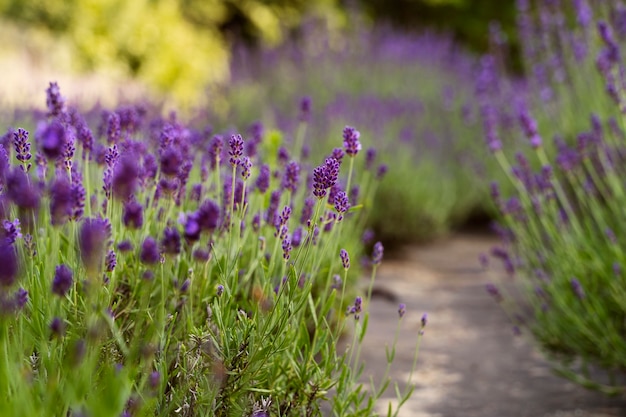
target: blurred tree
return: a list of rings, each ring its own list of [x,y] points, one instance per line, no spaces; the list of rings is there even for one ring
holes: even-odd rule
[[[409,30],[421,30],[428,28],[439,30],[454,34],[457,40],[477,51],[482,52],[487,51],[489,39],[489,24],[493,21],[499,21],[503,31],[511,41],[511,46],[515,49],[515,31],[516,13],[515,0],[366,0],[356,0],[366,13],[375,21],[389,21],[392,25]]]
[[[238,38],[245,38],[250,42],[279,43],[288,29],[297,26],[305,14],[325,14],[340,13],[336,0],[320,0],[312,2],[304,0],[100,0],[0,0],[0,17],[17,25],[26,33],[32,29],[48,31],[49,35],[72,45],[73,66],[82,71],[107,68],[111,71],[137,77],[164,92],[171,94],[180,101],[194,101],[205,96],[203,87],[226,79],[228,75],[229,44]]]

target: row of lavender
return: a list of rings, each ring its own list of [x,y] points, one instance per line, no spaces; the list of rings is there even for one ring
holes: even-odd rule
[[[516,332],[527,330],[545,351],[559,372],[577,383],[609,393],[623,394],[626,386],[626,279],[624,275],[626,226],[624,214],[626,173],[624,169],[625,145],[624,122],[626,83],[626,69],[622,55],[626,32],[626,6],[616,1],[591,2],[587,0],[532,2],[518,0],[519,30],[528,76],[525,80],[512,82],[499,71],[498,60],[507,47],[501,36],[495,36],[493,53],[483,58],[477,92],[488,147],[503,169],[504,178],[492,184],[491,192],[502,216],[499,229],[503,244],[493,249],[492,256],[502,261],[508,276],[517,276],[517,282],[504,278],[498,285],[490,284],[487,289],[510,315]],[[481,260],[487,266],[487,256]]]
[[[502,235],[502,243],[491,255],[503,262],[508,275],[519,275],[519,282],[505,281],[488,289],[512,316],[516,331],[527,327],[563,374],[582,384],[611,392],[624,390],[618,381],[625,369],[625,293],[622,266],[626,258],[620,244],[626,235],[623,220],[625,134],[624,123],[626,76],[621,45],[626,39],[626,7],[618,1],[557,0],[539,1],[518,0],[518,36],[523,55],[524,77],[507,73],[508,42],[496,22],[490,28],[490,53],[479,59],[467,55],[442,36],[410,36],[382,30],[354,34],[339,41],[313,26],[301,39],[276,51],[253,55],[240,52],[234,68],[236,76],[226,93],[232,98],[231,115],[245,118],[254,103],[268,97],[280,108],[266,110],[265,117],[277,125],[289,126],[289,105],[295,102],[294,94],[311,93],[314,106],[312,133],[323,146],[332,131],[349,120],[358,120],[363,135],[375,141],[384,158],[394,163],[377,191],[369,223],[387,239],[416,241],[431,238],[470,218],[473,212],[487,212],[502,219],[496,229]],[[596,368],[610,371],[605,380],[601,374]],[[503,297],[504,292],[514,290],[510,297]]]
[[[463,224],[474,211],[492,211],[484,186],[491,163],[484,157],[487,153],[482,143],[482,128],[477,106],[474,101],[474,76],[477,59],[464,51],[449,38],[438,34],[410,35],[380,27],[372,30],[355,29],[338,39],[312,23],[303,29],[301,37],[274,50],[250,52],[243,48],[234,50],[233,81],[224,89],[230,106],[228,116],[237,119],[254,120],[257,102],[271,102],[274,106],[264,108],[263,116],[266,123],[291,130],[294,108],[298,95],[308,94],[312,99],[311,152],[319,155],[332,139],[332,133],[348,122],[357,124],[363,136],[375,143],[378,154],[394,167],[386,175],[377,191],[376,200],[387,202],[382,205],[375,204],[368,222],[381,238],[391,242],[427,240],[447,232],[456,225]],[[367,27],[355,17],[353,28]],[[423,180],[406,181],[409,177]]]
[[[358,130],[344,126],[342,142],[318,165],[301,154],[309,113],[309,101],[302,102],[296,144],[286,142],[278,131],[267,133],[258,122],[245,137],[234,132],[217,134],[205,125],[184,124],[174,113],[164,118],[147,104],[81,112],[66,104],[55,82],[47,89],[47,113],[32,113],[33,128],[13,126],[2,138],[0,150],[1,217],[0,265],[0,414],[25,416],[252,415],[319,415],[324,407],[337,415],[370,415],[391,380],[365,389],[357,383],[362,370],[358,349],[367,328],[367,302],[373,289],[358,295],[352,280],[364,270],[353,261],[363,255],[363,237],[372,243],[363,221],[383,170],[374,165],[372,151],[364,155]],[[364,263],[374,277],[383,255],[383,245],[378,241]],[[345,352],[336,346],[347,325],[353,327],[354,338]],[[411,394],[412,388],[398,392],[400,404]],[[399,320],[406,312],[400,305]]]

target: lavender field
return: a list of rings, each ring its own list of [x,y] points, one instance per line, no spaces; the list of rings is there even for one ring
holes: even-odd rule
[[[415,392],[420,373],[418,349],[430,323],[428,312],[388,304],[397,332],[383,347],[385,371],[379,380],[363,383],[362,345],[368,329],[370,300],[385,289],[376,279],[379,266],[405,244],[428,244],[472,227],[497,235],[499,243],[476,259],[476,267],[492,281],[484,287],[510,323],[512,337],[525,337],[539,348],[554,371],[571,382],[610,396],[624,396],[626,361],[626,228],[625,224],[626,98],[626,5],[617,0],[517,1],[514,34],[494,20],[485,30],[488,48],[481,53],[471,51],[450,33],[431,30],[411,32],[369,22],[358,13],[348,14],[351,24],[338,31],[312,17],[281,42],[253,46],[240,40],[228,43],[228,77],[197,86],[195,101],[182,99],[190,85],[178,82],[173,97],[140,89],[125,97],[123,84],[113,99],[87,100],[54,79],[46,80],[36,101],[13,100],[6,88],[0,110],[0,235],[0,414],[20,416],[280,416],[303,415],[368,416],[383,412],[394,417]],[[410,356],[409,380],[399,381],[389,372],[397,356]],[[414,324],[409,334],[399,333],[405,319]],[[138,65],[137,77],[153,73]]]

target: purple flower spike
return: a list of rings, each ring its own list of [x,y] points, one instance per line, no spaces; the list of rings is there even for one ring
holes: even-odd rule
[[[123,223],[126,227],[133,229],[138,229],[142,227],[143,223],[143,209],[142,205],[135,201],[128,201],[124,206],[123,213],[122,217]]]
[[[250,176],[252,165],[250,158],[246,156],[247,157],[242,157],[239,162],[239,164],[241,167],[241,175],[244,180],[247,180]]]
[[[109,250],[109,251],[106,256],[105,261],[106,271],[109,272],[113,272],[117,264],[117,259],[116,254],[113,250]]]
[[[113,175],[112,182],[113,193],[122,200],[126,200],[132,196],[135,191],[138,184],[139,172],[137,162],[137,158],[133,153],[124,155],[119,162],[116,164]]]
[[[73,276],[72,272],[70,268],[64,264],[62,264],[56,267],[55,274],[52,284],[52,292],[60,297],[64,297],[68,293],[71,288],[73,284]]]
[[[181,252],[181,238],[179,233],[177,229],[171,227],[167,227],[164,231],[164,235],[161,244],[162,249],[164,253],[176,255]]]
[[[163,150],[160,156],[160,165],[161,171],[164,175],[169,176],[176,176],[178,173],[183,160],[182,156],[179,150],[173,146],[169,146]]]
[[[270,169],[268,165],[264,164],[260,167],[259,174],[256,181],[256,187],[261,193],[265,193],[268,189],[270,185]]]
[[[341,249],[340,252],[340,256],[343,268],[347,270],[348,269],[350,268],[350,260],[348,252],[344,249]]]
[[[31,150],[31,146],[28,140],[30,134],[25,129],[20,128],[12,134],[14,135],[13,142],[16,153],[16,159],[23,164],[21,167],[24,171],[24,172],[28,172],[32,164],[30,163],[26,164],[32,157]]]
[[[398,313],[399,317],[401,318],[405,315],[406,311],[406,305],[404,303],[400,303],[402,304],[399,304]]]
[[[428,314],[426,313],[424,313],[421,319],[421,325],[422,329],[427,325],[428,319]]]
[[[334,208],[340,215],[339,221],[343,218],[343,214],[347,212],[351,206],[347,194],[343,191],[339,191],[336,195],[334,199]]]
[[[154,238],[148,236],[144,241],[141,248],[140,255],[140,260],[145,264],[150,264],[148,265],[156,264],[160,259],[160,255],[158,249],[157,243]]]
[[[65,99],[61,96],[60,89],[57,82],[50,82],[47,90],[46,88],[46,96],[47,94],[46,102],[48,110],[48,115],[53,116],[58,116],[64,112],[65,104]]]
[[[327,158],[324,164],[315,168],[313,172],[313,194],[320,199],[326,196],[327,190],[336,184],[338,178],[339,168],[339,164],[335,158]]]
[[[311,98],[308,96],[306,96],[301,99],[300,104],[300,121],[307,122],[308,122],[310,118],[311,108]]]
[[[58,178],[53,184],[50,190],[50,213],[52,225],[63,225],[72,215],[74,210],[75,200],[71,185],[65,178]]]
[[[14,246],[5,240],[0,240],[0,265],[3,265],[0,269],[0,286],[5,287],[9,287],[14,283],[18,273],[18,260],[16,251]]]
[[[572,278],[570,282],[571,284],[572,289],[577,297],[581,300],[585,298],[585,292],[577,278]]]
[[[292,250],[292,247],[291,240],[288,236],[283,239],[282,243],[283,255],[284,260],[287,261],[290,259],[290,254]]]
[[[53,337],[55,337],[60,338],[64,336],[66,326],[64,321],[58,317],[54,317],[49,326],[51,332]]]
[[[229,153],[230,157],[230,162],[233,167],[238,166],[240,159],[243,155],[244,141],[241,135],[231,135],[229,142],[230,149]]]
[[[55,160],[64,154],[66,142],[66,131],[64,126],[59,121],[55,120],[43,128],[38,137],[39,146],[44,155],[50,160]]]
[[[374,245],[372,255],[372,264],[375,265],[379,265],[382,261],[384,248],[381,242],[376,242]]]
[[[354,157],[361,149],[361,145],[359,141],[360,134],[354,127],[346,126],[343,131],[344,147],[345,151],[350,157]]]
[[[299,184],[299,180],[300,168],[299,164],[295,161],[292,161],[287,164],[281,185],[282,188],[290,190],[291,192],[295,192]]]
[[[79,241],[80,255],[83,262],[89,273],[96,272],[102,265],[105,246],[110,235],[105,221],[97,218],[89,218],[84,220],[79,233]]]

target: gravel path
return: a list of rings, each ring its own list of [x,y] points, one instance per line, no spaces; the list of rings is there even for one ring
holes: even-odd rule
[[[489,250],[497,241],[491,236],[462,234],[426,247],[407,247],[395,255],[395,259],[385,258],[379,270],[376,286],[395,295],[397,300],[392,301],[384,297],[375,297],[369,306],[370,326],[364,341],[362,357],[366,365],[364,377],[380,380],[386,365],[384,346],[392,342],[397,322],[397,302],[403,302],[408,306],[391,375],[398,381],[406,381],[413,358],[412,353],[423,312],[428,312],[429,320],[420,349],[417,372],[412,376],[417,389],[398,415],[407,417],[626,417],[626,398],[608,398],[598,393],[586,390],[554,375],[528,338],[514,336],[506,315],[484,290],[484,286],[490,279],[478,265],[478,255]],[[389,389],[381,406],[381,414],[395,394]]]

